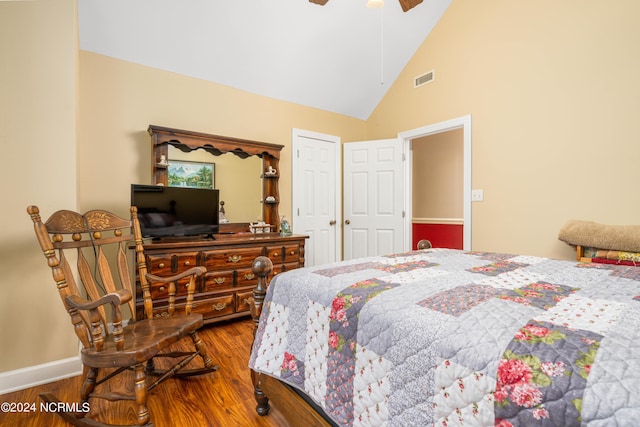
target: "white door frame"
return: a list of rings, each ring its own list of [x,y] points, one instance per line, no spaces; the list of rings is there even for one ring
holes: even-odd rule
[[[299,129],[293,127],[292,132],[292,216],[294,220],[294,229],[297,209],[299,209],[299,192],[303,191],[304,187],[298,178],[299,170],[299,164],[297,155],[298,145],[298,138],[301,137],[320,140],[333,143],[336,175],[335,180],[335,216],[336,224],[334,228],[335,236],[335,252],[337,260],[342,260],[342,192],[342,147],[341,138],[337,136]]]
[[[440,133],[461,128],[463,129],[463,203],[463,250],[471,250],[471,225],[472,227],[471,197],[471,115],[464,116],[426,126],[398,133],[398,137],[402,140],[404,152],[406,156],[405,169],[405,221],[404,226],[405,246],[405,250],[409,251],[412,247],[412,191],[413,181],[411,144],[413,139]]]

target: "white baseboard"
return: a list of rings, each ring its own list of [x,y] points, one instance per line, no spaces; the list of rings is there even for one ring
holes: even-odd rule
[[[68,358],[6,372],[0,373],[0,394],[4,394],[63,379],[82,374],[82,364],[79,356]]]

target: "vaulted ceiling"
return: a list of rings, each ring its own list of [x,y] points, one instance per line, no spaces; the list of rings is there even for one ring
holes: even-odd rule
[[[400,4],[409,5],[419,3],[414,0],[387,0],[381,9],[368,9],[365,0],[188,0],[112,0],[106,1],[78,0],[80,49],[237,88],[253,93],[362,119],[367,119],[453,0],[425,0],[404,12]]]

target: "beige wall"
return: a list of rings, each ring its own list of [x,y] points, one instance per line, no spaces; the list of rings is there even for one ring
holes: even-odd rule
[[[422,222],[427,219],[431,220],[436,219],[458,220],[462,223],[463,215],[463,158],[464,152],[462,128],[418,138],[412,141],[413,176],[412,215],[414,221]]]
[[[640,56],[636,45],[640,37],[640,2],[633,0],[610,2],[575,0],[555,1],[455,0],[368,120],[368,139],[391,137],[398,133],[468,114],[472,114],[472,188],[484,189],[484,201],[472,204],[472,249],[573,258],[572,248],[557,240],[558,231],[567,219],[583,219],[612,224],[639,223],[640,195],[633,185],[640,181],[640,146],[636,124],[640,113]],[[413,90],[412,78],[434,68],[436,81]]]
[[[151,141],[146,128],[151,124],[284,145],[280,161],[280,214],[291,218],[291,139],[292,127],[355,139],[364,139],[365,123],[360,120],[255,95],[232,88],[99,55],[85,51],[80,51],[80,129],[78,137],[79,177],[79,208],[86,210],[99,205],[125,214],[130,192],[129,187],[132,182],[151,183]]]
[[[0,2],[0,133],[3,161],[0,170],[3,204],[0,225],[0,262],[2,273],[0,277],[0,372],[78,355],[78,343],[70,327],[70,321],[63,308],[46,261],[36,241],[32,223],[26,212],[26,207],[31,204],[39,205],[44,216],[63,208],[75,208],[77,198],[76,141],[77,81],[76,7],[74,0],[52,0],[32,2]]]

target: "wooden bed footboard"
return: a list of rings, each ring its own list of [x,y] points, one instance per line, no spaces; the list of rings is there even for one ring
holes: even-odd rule
[[[328,427],[332,425],[297,393],[287,385],[272,377],[251,370],[251,377],[254,388],[254,395],[257,403],[256,412],[262,416],[267,415],[270,410],[269,399],[274,403],[280,413],[294,426],[301,425],[313,427]],[[261,256],[255,259],[252,265],[252,271],[258,278],[258,282],[253,291],[253,297],[250,303],[250,310],[254,325],[254,339],[259,323],[268,284],[268,279],[273,269],[272,261],[267,257]]]

